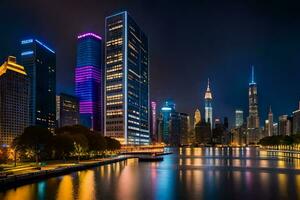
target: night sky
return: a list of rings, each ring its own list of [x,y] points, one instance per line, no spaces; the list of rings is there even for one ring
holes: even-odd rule
[[[300,98],[300,4],[286,1],[273,1],[273,3],[260,1],[238,1],[234,2],[224,1],[184,1],[180,2],[155,0],[143,1],[84,0],[79,1],[71,0],[52,1],[40,0],[0,0],[0,58],[1,64],[8,55],[18,55],[19,41],[23,39],[35,37],[46,43],[57,52],[57,92],[66,92],[74,95],[74,67],[76,63],[76,37],[79,33],[91,31],[104,36],[104,21],[106,16],[119,11],[127,10],[148,36],[150,49],[151,91],[151,99],[161,102],[167,98],[174,98],[178,111],[192,114],[196,108],[200,108],[204,117],[204,94],[209,76],[213,95],[214,117],[221,117],[228,116],[231,123],[234,118],[234,110],[241,107],[248,116],[248,84],[250,77],[251,65],[255,66],[258,89],[259,110],[262,123],[267,115],[269,105],[272,105],[275,121],[282,114],[288,114],[297,109]]]

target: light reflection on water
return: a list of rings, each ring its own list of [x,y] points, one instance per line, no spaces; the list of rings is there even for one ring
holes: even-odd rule
[[[137,159],[129,159],[129,160],[54,178],[23,186],[0,193],[0,199],[11,200],[20,199],[24,200],[39,199],[75,200],[104,199],[131,200],[140,199],[219,199],[231,198],[240,199],[295,199],[300,198],[300,170],[297,170],[300,166],[299,160],[284,159],[276,157],[271,157],[265,152],[250,148],[183,148],[179,149],[173,149],[174,154],[165,156],[164,162],[156,163],[138,163]]]

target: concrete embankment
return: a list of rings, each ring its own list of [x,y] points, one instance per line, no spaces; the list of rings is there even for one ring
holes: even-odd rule
[[[97,161],[90,163],[77,164],[72,166],[66,166],[54,169],[48,170],[41,170],[36,172],[32,172],[24,174],[14,175],[10,175],[4,178],[0,178],[0,191],[3,191],[9,188],[17,187],[18,186],[35,182],[41,180],[66,174],[71,173],[77,171],[85,170],[91,168],[108,164],[124,161],[128,159],[128,157],[122,157],[120,158],[114,158],[107,160],[97,162]]]

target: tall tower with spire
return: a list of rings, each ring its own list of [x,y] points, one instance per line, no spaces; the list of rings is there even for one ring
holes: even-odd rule
[[[205,121],[206,123],[210,123],[211,129],[212,127],[212,114],[213,110],[212,105],[212,94],[210,88],[210,82],[208,78],[208,83],[207,88],[205,94]]]
[[[248,93],[249,97],[249,114],[248,118],[247,123],[248,128],[252,129],[259,128],[259,116],[258,112],[257,89],[257,85],[254,78],[254,66],[252,66],[251,82],[249,84],[249,89]]]

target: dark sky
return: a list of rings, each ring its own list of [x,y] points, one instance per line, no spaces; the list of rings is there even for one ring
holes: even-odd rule
[[[148,36],[150,49],[151,75],[151,99],[161,102],[167,98],[173,98],[177,106],[177,110],[182,112],[193,113],[195,109],[201,107],[202,117],[204,104],[203,99],[208,76],[210,78],[214,101],[214,116],[224,117],[228,116],[232,122],[235,108],[243,108],[247,116],[248,105],[247,90],[250,77],[251,65],[255,67],[259,98],[259,111],[261,115],[261,121],[266,117],[268,106],[272,105],[276,121],[279,114],[289,114],[298,107],[300,96],[300,3],[285,1],[212,1],[173,1],[143,0],[137,1],[65,0],[21,0],[0,0],[0,58],[2,63],[8,55],[18,53],[19,41],[24,38],[35,37],[45,42],[57,52],[57,92],[73,93],[74,85],[73,81],[76,51],[76,37],[78,33],[90,31],[104,35],[104,20],[106,16],[118,11],[127,10]]]

